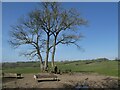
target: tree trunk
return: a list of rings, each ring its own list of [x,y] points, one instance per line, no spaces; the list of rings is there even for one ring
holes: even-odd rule
[[[40,69],[42,73],[44,70],[44,64],[43,63],[41,54],[38,52],[38,57],[40,61]]]
[[[45,65],[44,69],[47,70],[48,68],[48,63],[49,51],[49,33],[47,36],[46,49],[46,54]]]
[[[38,43],[36,48],[37,50],[38,58],[40,61],[40,71],[43,72],[44,70],[44,65],[42,59],[41,52],[40,54]]]
[[[44,70],[44,66],[43,62],[40,61],[40,69],[42,73]]]
[[[54,59],[56,47],[56,38],[58,37],[55,37],[54,42],[52,55],[52,61],[51,64],[53,68],[54,66]]]

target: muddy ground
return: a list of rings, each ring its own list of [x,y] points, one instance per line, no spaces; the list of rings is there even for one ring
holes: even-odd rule
[[[8,80],[6,78],[6,80],[4,79],[2,83],[2,88],[71,88],[82,87],[86,86],[90,88],[118,88],[118,78],[116,77],[109,76],[105,76],[97,74],[93,73],[95,74],[76,73],[72,73],[74,74],[61,74],[63,75],[55,74],[57,75],[59,80],[57,81],[53,81],[52,79],[50,80],[46,80],[38,82],[35,79],[34,81],[33,75],[35,74],[23,74],[24,78],[20,79],[13,78]]]

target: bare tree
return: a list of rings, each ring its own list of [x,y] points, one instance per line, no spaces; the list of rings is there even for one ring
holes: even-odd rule
[[[60,3],[52,2],[54,3],[44,3],[48,6],[46,7],[50,7],[46,10],[49,12],[49,20],[48,25],[50,25],[49,32],[52,33],[53,43],[49,48],[49,51],[52,47],[53,48],[52,53],[52,68],[54,65],[54,58],[56,49],[56,45],[61,44],[59,43],[64,44],[73,44],[77,46],[78,47],[80,46],[77,44],[77,40],[78,41],[80,40],[82,36],[79,34],[72,33],[72,34],[68,32],[75,32],[79,33],[79,30],[77,30],[77,27],[81,25],[86,25],[87,23],[87,21],[80,17],[80,15],[75,9],[65,10],[60,7]],[[69,33],[68,35],[66,34]]]
[[[31,12],[28,16],[29,17],[21,19],[20,23],[17,25],[12,26],[12,30],[10,32],[11,39],[9,41],[12,46],[16,48],[21,47],[19,46],[29,45],[29,47],[32,47],[32,50],[23,54],[26,56],[29,56],[33,57],[37,56],[40,61],[41,69],[42,70],[43,70],[43,66],[44,66],[42,57],[41,52],[44,51],[45,46],[45,42],[44,38],[41,37],[43,37],[43,33],[44,33],[41,29],[41,28],[37,19],[38,19],[38,15],[40,14]]]
[[[79,30],[77,30],[77,27],[81,25],[86,25],[87,21],[80,17],[80,15],[77,11],[73,9],[67,10],[62,9],[60,5],[60,3],[54,2],[44,2],[40,4],[41,6],[41,8],[33,11],[29,14],[27,19],[23,20],[20,24],[13,27],[13,29],[15,30],[11,31],[11,35],[12,39],[10,41],[11,45],[18,47],[22,45],[30,45],[33,47],[32,51],[24,55],[29,55],[33,57],[37,55],[41,63],[41,67],[43,71],[43,65],[45,70],[48,68],[48,63],[49,53],[52,48],[52,68],[54,65],[54,59],[56,48],[57,45],[62,44],[67,44],[65,45],[73,44],[79,47],[79,46],[77,43],[81,37],[80,33],[79,35]],[[43,59],[41,54],[44,50],[46,53],[45,63],[43,64]],[[51,44],[50,40],[54,40],[53,41]],[[78,34],[74,33],[77,32]]]

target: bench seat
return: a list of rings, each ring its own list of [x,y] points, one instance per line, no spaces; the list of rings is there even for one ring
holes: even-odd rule
[[[22,74],[12,73],[3,73],[2,77],[5,78],[19,78],[17,79],[22,78],[23,78]]]
[[[53,74],[37,74],[39,75],[34,75],[34,79],[38,81],[41,80],[52,80],[50,79],[54,80],[57,80],[57,76]]]

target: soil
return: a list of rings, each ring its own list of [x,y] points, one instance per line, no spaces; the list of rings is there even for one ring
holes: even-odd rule
[[[46,80],[39,82],[38,82],[33,78],[34,74],[23,74],[24,78],[20,79],[12,78],[8,80],[7,79],[5,80],[4,78],[2,85],[3,88],[76,88],[77,86],[81,87],[86,86],[90,88],[118,88],[118,79],[117,77],[107,76],[100,75],[95,73],[91,74],[85,73],[75,73],[71,74],[65,74],[59,75],[61,74],[54,74],[57,75],[59,80],[58,81],[50,80]]]

